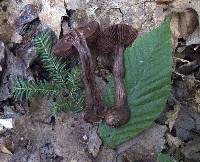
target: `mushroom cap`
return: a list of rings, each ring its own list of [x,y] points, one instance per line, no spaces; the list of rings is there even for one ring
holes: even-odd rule
[[[113,51],[115,46],[120,44],[124,45],[125,48],[129,46],[133,43],[136,38],[138,34],[138,31],[132,27],[128,25],[124,24],[115,24],[105,29],[101,35],[99,40],[98,41],[98,46],[100,51],[105,54],[110,53]]]
[[[71,36],[73,31],[71,31],[65,35],[62,39],[58,40],[56,44],[53,47],[53,53],[57,56],[67,57],[67,56],[71,55],[71,54],[76,52],[76,50],[74,46],[73,48]],[[89,45],[93,45],[91,44],[95,43],[100,31],[99,23],[95,21],[92,21],[75,29],[75,31],[85,34],[84,35],[88,44]]]
[[[96,42],[98,35],[99,37],[100,31],[100,27],[98,22],[96,21],[92,21],[90,22],[85,25],[78,27],[77,30],[78,32],[82,32],[84,35],[88,44],[92,44]]]
[[[66,35],[61,39],[59,39],[53,47],[52,50],[54,54],[54,55],[62,57],[66,57],[72,54],[73,53],[75,53],[75,49],[73,48],[72,43],[69,39],[65,39],[68,37],[68,34]]]

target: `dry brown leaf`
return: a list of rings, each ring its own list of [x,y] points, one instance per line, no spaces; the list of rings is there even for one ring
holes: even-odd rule
[[[197,90],[195,96],[195,102],[199,105],[197,106],[197,110],[200,114],[200,90]]]
[[[192,9],[189,9],[179,13],[174,13],[172,16],[171,26],[172,32],[174,38],[186,38],[191,34],[194,32],[198,25],[198,16],[196,12]]]
[[[177,118],[178,114],[178,113],[180,110],[180,105],[175,105],[174,108],[174,110],[167,112],[166,115],[167,119],[165,123],[168,124],[170,131],[171,131]]]
[[[172,2],[174,0],[157,0],[156,3],[159,4],[168,4]]]
[[[7,154],[12,155],[11,151],[8,150],[4,145],[0,145],[0,151],[3,153]]]
[[[177,137],[172,136],[171,134],[167,133],[166,136],[167,144],[168,142],[169,146],[173,146],[173,145],[177,147],[178,147],[182,144],[181,140]]]
[[[187,44],[196,44],[200,41],[198,38],[199,32],[196,33],[198,34],[191,35],[198,27],[196,22],[199,22],[199,16],[197,18],[193,18],[196,16],[194,15],[200,15],[200,1],[198,0],[174,0],[169,3],[168,4],[167,0],[158,0],[157,3],[157,4],[161,4],[165,6],[164,8],[170,13],[174,13],[174,15],[172,19],[171,27],[173,35],[173,40],[172,38],[173,44],[175,47],[177,44],[177,38],[182,38],[183,36],[186,40],[188,36],[190,37],[188,41],[187,40]],[[196,13],[185,13],[186,10],[190,9],[189,10],[193,9]],[[181,19],[180,17],[180,13],[182,13]]]
[[[199,15],[200,11],[200,1],[198,0],[174,0],[173,2],[169,4],[169,7],[172,11],[177,12],[181,12],[187,9],[191,8],[195,10],[198,14],[199,16],[200,14]]]
[[[177,13],[178,12],[182,12],[188,9],[192,9],[196,11],[197,15],[200,15],[200,1],[198,0],[191,0],[193,1],[189,0],[174,0],[173,2],[169,4],[169,9],[172,11]],[[198,19],[199,21],[199,16]]]

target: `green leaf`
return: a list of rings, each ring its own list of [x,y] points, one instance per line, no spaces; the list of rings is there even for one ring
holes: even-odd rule
[[[158,153],[157,160],[160,162],[176,162],[174,160],[170,155],[161,153],[159,155]]]
[[[131,110],[131,118],[129,122],[119,128],[111,128],[103,122],[99,128],[99,132],[105,144],[110,147],[114,148],[118,145],[136,136],[140,133],[145,129],[151,126],[153,122],[159,115],[163,110],[165,106],[170,90],[172,67],[172,53],[171,40],[170,21],[170,17],[166,21],[161,24],[161,26],[151,32],[144,34],[142,37],[138,38],[132,46],[126,50],[124,56],[126,72],[125,79],[126,90],[128,95],[128,99],[129,107]],[[113,105],[114,99],[114,82],[110,81],[103,96],[104,100],[109,107]]]

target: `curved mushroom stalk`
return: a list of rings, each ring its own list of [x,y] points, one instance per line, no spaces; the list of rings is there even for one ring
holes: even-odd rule
[[[96,86],[95,80],[94,67],[91,54],[86,42],[86,40],[83,34],[78,31],[71,33],[73,34],[72,39],[72,45],[76,48],[78,52],[80,57],[82,73],[82,77],[86,93],[86,97],[87,101],[86,109],[85,120],[89,122],[96,122],[100,120],[103,116],[106,110],[106,108],[102,101],[101,100],[99,92]]]

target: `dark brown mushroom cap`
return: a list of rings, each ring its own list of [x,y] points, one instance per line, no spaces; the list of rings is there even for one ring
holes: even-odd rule
[[[52,50],[54,54],[54,55],[62,57],[66,57],[70,55],[76,51],[73,47],[72,44],[71,40],[67,39],[69,35],[68,34],[66,35],[61,39],[59,39],[53,47]]]
[[[68,56],[75,52],[77,50],[73,47],[72,43],[72,40],[70,39],[73,31],[72,31],[68,33],[63,37],[63,38],[57,41],[57,42],[53,47],[53,53],[57,56],[67,57]],[[76,31],[84,34],[85,37],[88,44],[89,45],[95,43],[100,31],[99,23],[95,21],[92,21],[88,23],[79,27],[76,29],[74,30]]]
[[[105,29],[102,33],[98,41],[98,47],[100,51],[104,54],[111,53],[113,52],[115,46],[119,44],[123,44],[125,48],[129,46],[133,43],[136,38],[138,34],[138,31],[132,27],[128,25],[124,24],[115,24]]]
[[[85,37],[88,44],[92,44],[95,43],[100,33],[100,27],[98,22],[96,21],[92,21],[90,22],[85,25],[81,26],[77,28],[77,31],[83,33]]]

